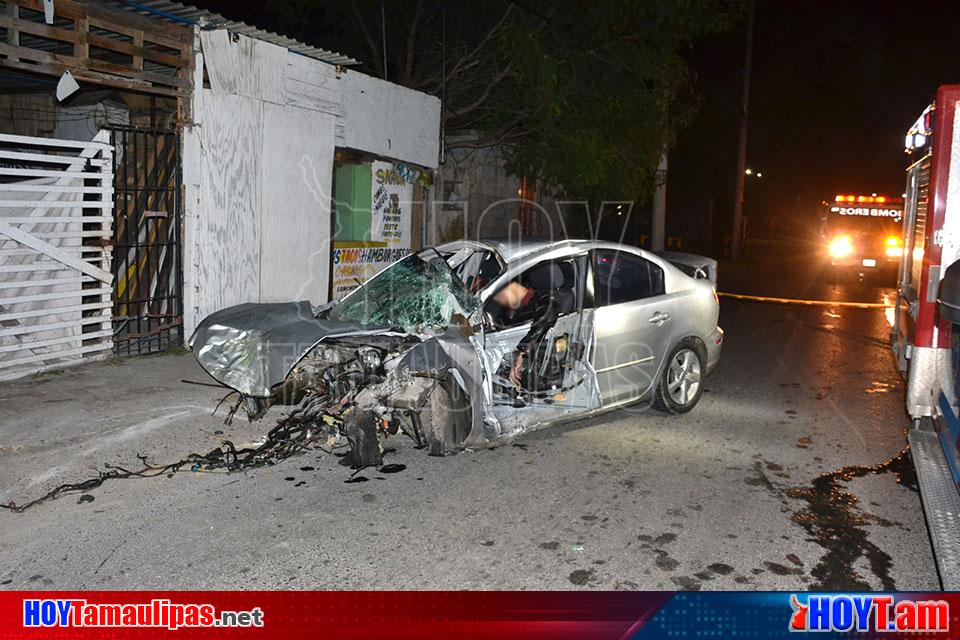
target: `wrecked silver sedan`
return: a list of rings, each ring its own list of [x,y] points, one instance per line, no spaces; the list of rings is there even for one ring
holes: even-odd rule
[[[461,241],[411,254],[387,268],[336,304],[316,309],[307,302],[238,305],[212,314],[201,322],[189,343],[198,361],[213,378],[240,394],[235,410],[242,407],[250,419],[261,418],[271,405],[296,405],[295,414],[312,421],[312,439],[333,444],[347,440],[356,467],[381,464],[384,439],[401,431],[435,456],[495,443],[520,432],[646,400],[665,412],[680,413],[693,409],[702,394],[702,381],[718,364],[723,334],[717,323],[719,307],[714,287],[715,261],[687,254],[658,255],[633,247],[597,241],[572,240],[556,242]]]

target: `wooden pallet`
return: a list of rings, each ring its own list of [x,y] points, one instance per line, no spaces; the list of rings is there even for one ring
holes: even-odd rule
[[[189,27],[151,20],[129,13],[111,11],[103,7],[66,0],[55,1],[55,22],[51,26],[43,21],[43,0],[6,0],[6,13],[0,13],[0,29],[6,32],[5,42],[0,42],[0,66],[58,77],[68,70],[79,81],[173,97],[189,90],[193,35]]]

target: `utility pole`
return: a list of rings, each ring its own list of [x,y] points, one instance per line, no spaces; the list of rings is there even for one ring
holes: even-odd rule
[[[651,231],[651,250],[656,252],[665,250],[665,213],[668,166],[668,152],[665,143],[661,150],[661,154],[655,180],[655,189],[653,199]]]
[[[384,0],[381,0],[381,21],[382,43],[383,67],[383,79],[388,80],[387,61],[387,35],[386,30],[385,7]]]
[[[755,0],[750,0],[748,12],[747,33],[743,73],[742,102],[741,109],[736,182],[731,249],[732,258],[737,258],[741,255],[744,231],[743,224],[743,211],[746,171],[746,160],[749,106],[749,101],[754,25]]]

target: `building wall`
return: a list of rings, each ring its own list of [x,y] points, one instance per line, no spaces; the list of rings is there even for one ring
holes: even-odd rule
[[[365,151],[386,158],[399,160],[432,169],[437,167],[439,150],[440,99],[354,71],[345,71],[340,79],[342,90],[342,136],[338,133],[337,146]]]
[[[0,94],[0,133],[54,138],[68,140],[91,141],[102,128],[110,126],[127,126],[133,121],[131,109],[123,100],[124,96],[118,91],[86,90],[67,105],[59,103],[49,91],[33,93],[13,94]]]
[[[452,146],[440,168],[434,211],[432,237],[438,243],[465,237],[475,239],[512,237],[523,233],[561,237],[563,232],[559,214],[554,199],[531,181],[526,184],[526,190],[521,189],[522,181],[507,172],[502,151],[499,147],[474,148],[456,147],[457,140],[449,140]],[[523,208],[528,219],[521,220]]]
[[[340,146],[434,168],[439,134],[439,100],[290,52],[285,48],[221,30],[198,32],[192,123],[185,127],[183,169],[185,196],[184,286],[184,332],[188,336],[203,317],[223,307],[246,302],[309,300],[316,304],[327,301],[330,282],[332,177],[335,148]],[[202,86],[205,68],[209,86]]]
[[[205,65],[210,88],[194,87],[193,125],[184,132],[185,231],[184,236],[184,323],[188,334],[202,317],[224,307],[245,302],[272,302],[307,299],[322,303],[327,289],[330,230],[330,187],[332,170],[334,114],[329,103],[317,100],[312,110],[286,101],[284,86],[288,53],[284,48],[244,37],[233,38],[225,31],[202,32],[198,65]]]

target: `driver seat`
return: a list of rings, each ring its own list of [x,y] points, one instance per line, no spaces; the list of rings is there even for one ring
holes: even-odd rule
[[[552,326],[540,343],[533,348],[534,357],[530,363],[531,371],[536,373],[530,382],[531,391],[537,391],[562,384],[564,367],[568,354],[569,338],[566,334],[557,336]],[[554,315],[555,320],[561,316],[574,312],[576,308],[576,298],[574,292],[575,278],[571,272],[570,277],[565,277],[564,270],[557,263],[551,263],[532,271],[529,282],[530,286],[539,292],[549,292],[552,308],[550,312]]]
[[[541,293],[549,291],[553,303],[556,307],[555,311],[558,316],[570,313],[575,310],[575,298],[573,290],[573,277],[566,278],[560,266],[555,263],[550,263],[539,268],[532,272],[530,278],[530,286]]]

